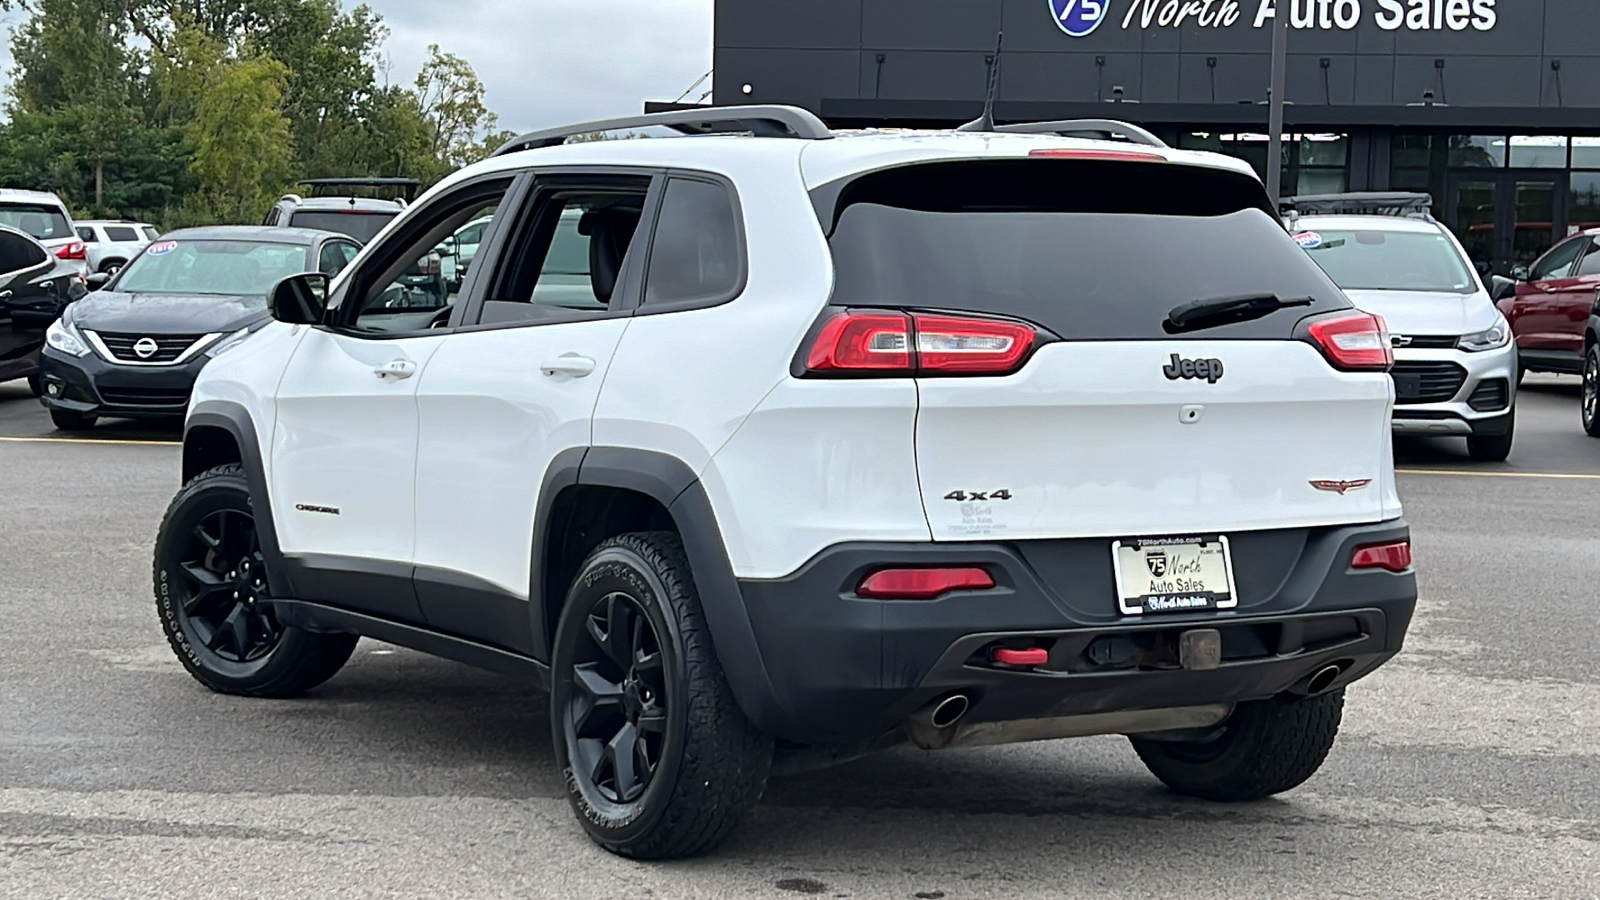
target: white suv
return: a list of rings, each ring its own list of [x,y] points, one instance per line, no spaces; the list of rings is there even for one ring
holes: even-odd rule
[[[75,230],[86,247],[86,263],[90,271],[108,274],[113,274],[142,251],[146,246],[159,237],[157,229],[151,224],[123,221],[95,221],[76,222]]]
[[[1398,397],[1392,423],[1396,434],[1464,437],[1472,460],[1494,462],[1507,460],[1513,444],[1519,357],[1508,322],[1497,308],[1457,239],[1430,215],[1430,195],[1374,193],[1288,198],[1289,226],[1296,240],[1359,308],[1382,316],[1391,330],[1397,360],[1392,373]]]
[[[183,482],[158,534],[154,568],[158,612],[172,646],[195,678],[217,691],[262,696],[302,693],[334,675],[361,634],[524,677],[549,687],[555,756],[582,826],[605,848],[644,859],[688,855],[716,846],[755,802],[771,769],[828,763],[906,740],[929,750],[1092,734],[1126,734],[1153,773],[1178,792],[1220,800],[1259,799],[1310,778],[1334,742],[1345,688],[1400,650],[1417,592],[1389,451],[1391,349],[1381,319],[1357,310],[1292,241],[1248,167],[1220,156],[1173,150],[1123,124],[1134,143],[1059,136],[1093,122],[1005,126],[998,132],[839,133],[793,107],[746,107],[677,112],[528,135],[434,187],[337,277],[296,275],[272,291],[275,323],[210,363],[196,382],[184,440]],[[459,227],[492,217],[460,292],[435,305],[394,301],[406,266]],[[649,125],[725,135],[562,144],[572,134]],[[576,238],[585,252],[552,264],[549,248]]]

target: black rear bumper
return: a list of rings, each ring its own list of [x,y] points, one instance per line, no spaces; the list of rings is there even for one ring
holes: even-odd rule
[[[995,721],[1246,701],[1292,691],[1315,671],[1337,663],[1339,687],[1371,672],[1400,649],[1417,600],[1415,574],[1348,568],[1354,547],[1408,538],[1407,524],[1399,520],[1373,525],[1230,534],[1240,605],[1227,611],[1120,616],[1113,593],[1110,539],[1094,539],[973,544],[847,544],[826,549],[789,578],[739,583],[772,694],[749,713],[762,728],[781,738],[809,744],[837,744],[873,739],[940,697],[959,691],[973,699],[967,721]],[[868,571],[886,565],[979,565],[996,577],[994,590],[953,594],[931,601],[885,601],[857,598],[852,589]],[[1195,629],[1217,629],[1222,636],[1222,666],[1202,671],[1180,667],[1176,648],[1180,634]],[[1015,669],[990,662],[990,650],[1004,644],[1048,647],[1050,661],[1036,668]]]

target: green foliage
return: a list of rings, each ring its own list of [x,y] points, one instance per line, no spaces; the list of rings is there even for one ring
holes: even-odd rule
[[[23,9],[29,16],[12,33],[14,68],[0,134],[0,186],[55,190],[79,213],[146,219],[169,225],[221,221],[257,221],[275,196],[304,176],[408,176],[431,182],[459,166],[486,156],[501,140],[495,115],[485,106],[483,84],[465,59],[434,47],[413,88],[380,85],[374,62],[388,30],[365,4],[344,10],[339,0],[0,0],[0,10]]]

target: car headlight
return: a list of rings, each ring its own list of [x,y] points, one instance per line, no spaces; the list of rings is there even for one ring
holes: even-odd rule
[[[46,342],[49,347],[59,352],[76,357],[86,356],[90,352],[87,342],[72,324],[58,318],[48,326],[46,333]]]
[[[1508,344],[1511,336],[1508,324],[1503,320],[1491,328],[1480,332],[1464,335],[1458,340],[1458,348],[1467,352],[1480,352],[1502,348]]]
[[[204,352],[207,357],[213,358],[239,345],[252,333],[252,329],[245,328],[228,335],[217,341]]]

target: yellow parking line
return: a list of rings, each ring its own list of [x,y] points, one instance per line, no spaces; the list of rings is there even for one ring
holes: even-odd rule
[[[0,442],[31,443],[58,443],[100,445],[132,445],[155,446],[181,446],[181,441],[121,439],[95,439],[71,438],[0,436]]]
[[[1568,479],[1586,480],[1600,480],[1600,474],[1566,473],[1541,473],[1427,469],[1396,469],[1397,474],[1411,474],[1474,477]]]

